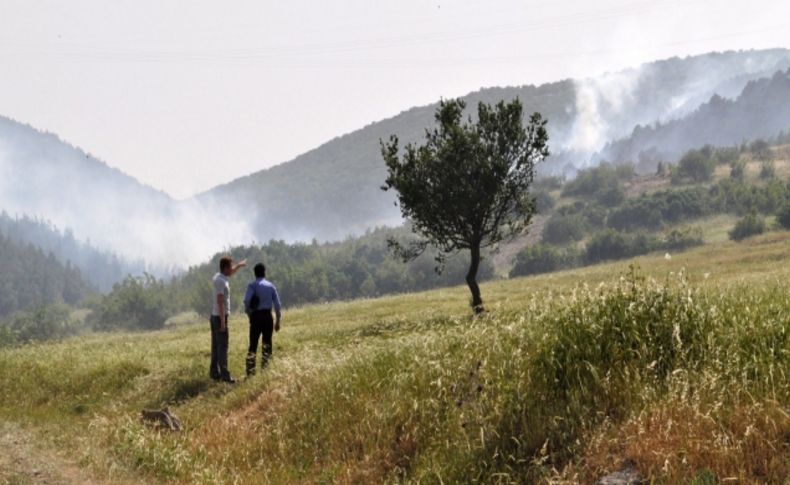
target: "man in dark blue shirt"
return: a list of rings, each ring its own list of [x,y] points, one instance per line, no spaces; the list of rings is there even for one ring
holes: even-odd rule
[[[255,374],[256,360],[258,341],[261,336],[263,341],[262,356],[262,368],[266,367],[272,353],[272,339],[273,331],[279,331],[281,318],[281,306],[279,297],[275,286],[265,278],[265,266],[261,263],[257,263],[254,268],[255,280],[249,284],[244,298],[244,302],[250,321],[249,347],[246,362],[246,372],[248,377]],[[274,309],[276,317],[276,323],[272,318],[272,309]]]

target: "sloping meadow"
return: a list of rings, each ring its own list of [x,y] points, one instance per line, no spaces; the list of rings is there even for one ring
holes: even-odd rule
[[[289,325],[275,337],[275,359],[269,370],[234,387],[206,383],[202,348],[207,341],[204,325],[138,335],[123,334],[87,345],[75,342],[25,348],[0,354],[1,409],[11,416],[63,434],[62,442],[77,444],[75,454],[99,476],[114,478],[121,469],[151,480],[216,483],[437,482],[589,482],[631,463],[643,475],[665,483],[733,480],[778,483],[790,476],[790,296],[790,285],[774,276],[757,284],[716,282],[700,277],[691,285],[682,271],[656,281],[633,267],[600,283],[559,285],[532,278],[494,284],[483,289],[501,301],[482,318],[467,317],[461,289],[303,308],[289,313]],[[186,425],[181,434],[153,430],[136,419],[140,407],[167,403]],[[243,326],[237,320],[230,355],[238,372],[244,352]],[[51,366],[69,359],[62,346],[81,351],[75,366],[53,371]],[[574,271],[558,278],[596,280]],[[46,383],[46,392],[34,391],[36,379]],[[611,274],[611,267],[593,270]],[[102,373],[105,364],[116,366]]]

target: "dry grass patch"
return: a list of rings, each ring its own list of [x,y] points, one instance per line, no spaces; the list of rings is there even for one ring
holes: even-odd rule
[[[594,439],[580,461],[584,463],[580,475],[589,481],[620,468],[626,462],[631,463],[645,476],[666,483],[706,483],[702,480],[707,476],[716,483],[784,483],[790,475],[790,417],[780,404],[769,400],[731,406],[690,402],[684,399],[672,398],[650,407],[622,425],[611,427],[604,435]]]

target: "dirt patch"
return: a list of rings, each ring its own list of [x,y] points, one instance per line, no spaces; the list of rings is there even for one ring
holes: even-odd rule
[[[60,485],[83,484],[99,484],[104,482],[95,480],[76,464],[58,453],[43,448],[30,433],[9,422],[0,422],[0,484],[39,484]]]

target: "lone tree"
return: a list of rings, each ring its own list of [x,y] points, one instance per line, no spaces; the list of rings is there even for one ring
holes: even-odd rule
[[[405,261],[416,258],[431,244],[441,251],[437,260],[441,264],[447,254],[464,250],[470,250],[471,260],[466,280],[472,295],[471,304],[476,314],[483,311],[482,299],[476,278],[481,258],[481,249],[493,246],[522,232],[530,222],[535,210],[535,200],[527,194],[535,174],[535,165],[548,155],[546,123],[539,113],[533,113],[526,128],[523,122],[523,107],[518,98],[509,103],[500,102],[493,107],[481,102],[478,106],[478,119],[475,124],[470,117],[464,122],[465,101],[457,100],[440,101],[435,117],[438,127],[427,131],[423,146],[405,145],[401,159],[397,137],[393,134],[387,143],[381,142],[382,154],[389,172],[383,190],[396,189],[402,215],[412,223],[413,230],[423,238],[404,247],[394,239],[388,242]]]

